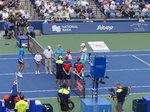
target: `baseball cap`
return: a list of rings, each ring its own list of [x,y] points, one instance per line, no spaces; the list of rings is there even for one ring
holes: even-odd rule
[[[27,45],[26,44],[22,44],[22,47],[27,47]]]
[[[24,95],[20,95],[20,98],[23,99],[24,99]]]
[[[62,58],[62,56],[59,56],[59,58]]]
[[[72,51],[68,50],[67,53],[70,53]]]
[[[66,56],[64,57],[67,59],[70,57]]]
[[[40,53],[40,50],[36,50],[37,53]]]
[[[85,46],[85,43],[83,43],[79,46]]]
[[[90,18],[85,18],[88,20]]]
[[[76,58],[79,60],[82,58],[78,57]]]
[[[50,45],[46,48],[51,49],[51,46]]]

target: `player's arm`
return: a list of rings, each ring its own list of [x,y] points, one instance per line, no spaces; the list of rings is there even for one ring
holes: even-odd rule
[[[67,73],[66,71],[63,66],[63,71],[64,71],[66,75]]]
[[[83,52],[83,48],[81,47],[79,51],[79,52]]]

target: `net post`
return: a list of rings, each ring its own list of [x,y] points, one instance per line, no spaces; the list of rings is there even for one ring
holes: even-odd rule
[[[29,50],[29,34],[28,36],[28,52]]]
[[[84,100],[85,98],[85,94],[86,96],[85,89],[85,85],[86,83],[84,79],[83,80],[84,85],[84,89],[83,92],[84,90],[83,95]]]

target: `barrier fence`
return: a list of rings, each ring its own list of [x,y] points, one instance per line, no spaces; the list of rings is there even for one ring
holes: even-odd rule
[[[48,23],[44,24],[42,24],[42,32],[44,35],[57,34],[85,34],[90,33],[88,34],[95,33],[139,33],[150,32],[150,22],[108,22],[104,23],[68,23],[52,24]]]

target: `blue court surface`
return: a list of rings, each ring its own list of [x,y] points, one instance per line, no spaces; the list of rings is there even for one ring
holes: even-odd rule
[[[105,79],[106,84],[104,85],[100,84],[99,87],[99,95],[104,95],[109,94],[108,88],[114,87],[116,82],[120,82],[122,86],[131,86],[131,93],[150,93],[150,62],[150,51],[122,51],[118,52],[112,52],[106,53],[106,57],[108,58],[108,66],[106,71],[105,76],[109,76],[109,79]],[[31,54],[26,54],[25,58],[24,59],[26,62],[30,64],[30,68],[25,68],[23,72],[23,74],[24,78],[18,78],[18,87],[20,91],[22,91],[26,98],[40,98],[55,97],[57,96],[57,92],[60,88],[55,88],[55,75],[45,74],[45,70],[43,65],[41,63],[41,74],[37,75],[34,74],[35,69],[34,56]],[[2,99],[4,95],[5,95],[9,94],[15,77],[15,72],[17,72],[19,66],[17,60],[17,54],[10,54],[6,55],[0,55],[0,86],[0,99]],[[91,95],[92,82],[90,78],[85,78],[86,82],[86,95]],[[76,57],[82,55],[79,53],[72,53],[73,58],[72,63],[76,62]],[[86,64],[85,67],[85,75],[89,74],[90,68],[88,64]],[[93,60],[95,55],[93,52],[90,59]],[[76,96],[76,94],[75,93],[71,91],[71,96]],[[104,54],[102,53],[97,54],[103,56]]]

